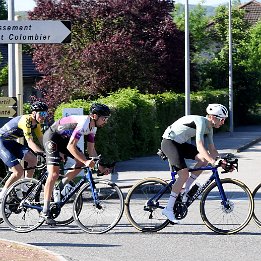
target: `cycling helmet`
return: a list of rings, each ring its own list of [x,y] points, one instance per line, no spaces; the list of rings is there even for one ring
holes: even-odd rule
[[[93,103],[90,109],[90,113],[93,114],[97,114],[99,116],[110,116],[111,113],[109,107],[107,105],[103,104],[94,103],[94,105]]]
[[[206,110],[207,113],[211,115],[213,115],[220,118],[227,118],[228,116],[228,111],[226,107],[224,105],[220,104],[209,104]]]
[[[35,112],[42,111],[46,111],[48,110],[48,106],[43,102],[39,101],[37,101],[33,103],[30,108],[32,112],[33,111],[37,111]]]

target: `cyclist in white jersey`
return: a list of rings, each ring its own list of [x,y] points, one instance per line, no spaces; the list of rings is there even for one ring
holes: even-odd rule
[[[171,171],[177,171],[178,177],[175,183],[173,184],[171,194],[166,207],[163,209],[162,214],[166,216],[172,223],[179,223],[174,214],[173,209],[176,199],[184,184],[186,183],[183,197],[186,198],[186,194],[189,190],[191,185],[200,174],[202,171],[193,172],[189,177],[189,172],[186,164],[185,159],[192,159],[197,161],[195,168],[206,166],[208,163],[215,165],[218,154],[213,141],[213,128],[219,128],[224,124],[225,120],[228,116],[228,111],[226,107],[220,104],[209,104],[206,110],[208,115],[206,117],[195,115],[190,115],[182,117],[176,121],[166,129],[162,137],[161,149],[168,158]],[[195,137],[196,146],[187,142],[191,137]],[[208,149],[205,148],[204,143],[204,135],[207,135]]]
[[[65,155],[72,158],[76,161],[75,167],[81,167],[85,166],[94,167],[94,161],[87,159],[82,151],[78,148],[77,143],[82,135],[87,135],[87,150],[90,157],[98,156],[95,149],[95,136],[97,127],[103,127],[107,122],[110,115],[110,110],[105,104],[93,104],[90,109],[90,115],[76,115],[65,117],[55,122],[44,134],[43,140],[46,156],[48,176],[44,190],[44,206],[40,221],[44,220],[48,224],[55,225],[55,221],[49,216],[50,208],[50,202],[52,193],[55,183],[59,176],[60,168],[61,154]],[[62,181],[64,185],[74,178],[82,169],[75,169],[68,172]],[[100,171],[105,174],[109,174],[109,169],[99,166]]]

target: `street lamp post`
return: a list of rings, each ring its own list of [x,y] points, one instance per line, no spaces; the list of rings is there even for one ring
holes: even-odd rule
[[[190,57],[189,38],[189,11],[188,0],[186,0],[185,5],[185,115],[190,115]]]
[[[233,69],[232,50],[232,18],[231,9],[232,5],[231,4],[231,0],[229,0],[229,112],[230,126],[229,131],[230,129],[230,134],[232,134],[234,130],[233,117]]]
[[[15,54],[15,45],[13,44],[8,44],[8,95],[9,97],[13,97],[16,96],[15,87]],[[8,0],[8,20],[14,20],[14,0]]]

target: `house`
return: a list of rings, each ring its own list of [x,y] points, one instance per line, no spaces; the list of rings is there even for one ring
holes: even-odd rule
[[[23,96],[23,98],[24,102],[28,102],[30,100],[30,96],[34,95],[39,96],[40,94],[38,91],[33,88],[32,88],[35,84],[41,77],[41,75],[35,68],[35,66],[32,60],[32,56],[28,54],[23,53],[22,56],[23,77],[24,98]],[[8,45],[6,44],[0,44],[0,52],[2,56],[2,58],[0,62],[0,69],[1,69],[6,65],[8,64]],[[8,96],[8,85],[3,85],[5,86],[0,86],[0,92],[1,92],[3,96]]]
[[[240,7],[239,5],[239,9],[241,9],[245,10],[245,20],[246,20],[251,24],[255,24],[260,20],[261,16],[261,3],[255,0],[253,0],[249,2],[241,5]]]

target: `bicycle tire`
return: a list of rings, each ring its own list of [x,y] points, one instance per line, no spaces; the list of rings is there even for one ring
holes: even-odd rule
[[[40,211],[36,209],[28,208],[24,206],[20,206],[20,202],[24,199],[26,192],[23,192],[22,188],[26,187],[32,190],[38,183],[38,181],[34,179],[25,178],[15,182],[8,190],[3,199],[2,204],[2,215],[3,219],[10,228],[15,231],[19,233],[26,233],[34,230],[40,226],[44,222],[40,222]],[[43,206],[43,190],[42,188],[38,196],[35,196],[29,199],[28,200],[30,204]]]
[[[253,205],[254,207],[253,198],[251,192],[245,184],[237,180],[227,178],[229,179],[222,179],[221,182],[227,198],[229,203],[229,208],[226,209],[222,204],[219,191],[216,182],[210,184],[203,193],[200,203],[200,211],[202,219],[208,228],[215,232],[219,234],[234,234],[238,232],[244,228],[248,224],[251,219],[253,212]]]
[[[89,183],[84,184],[81,188],[74,201],[73,213],[76,224],[84,231],[90,234],[100,234],[105,233],[115,227],[120,220],[122,216],[124,209],[124,198],[122,192],[119,187],[115,184],[109,181],[99,180],[95,180],[95,185],[98,193],[99,203],[100,201],[99,207],[95,206],[92,195],[91,189]],[[79,200],[82,200],[81,208],[79,210]]]
[[[256,224],[260,227],[261,227],[261,182],[254,190],[253,192],[254,206],[253,218]]]
[[[126,209],[126,214],[129,221],[136,229],[142,232],[156,232],[166,227],[170,222],[166,217],[162,215],[162,210],[167,204],[171,190],[169,189],[162,195],[159,201],[159,205],[146,209],[148,200],[154,196],[159,190],[169,184],[165,181],[157,178],[145,178],[134,185],[129,191],[126,197],[125,203]]]

